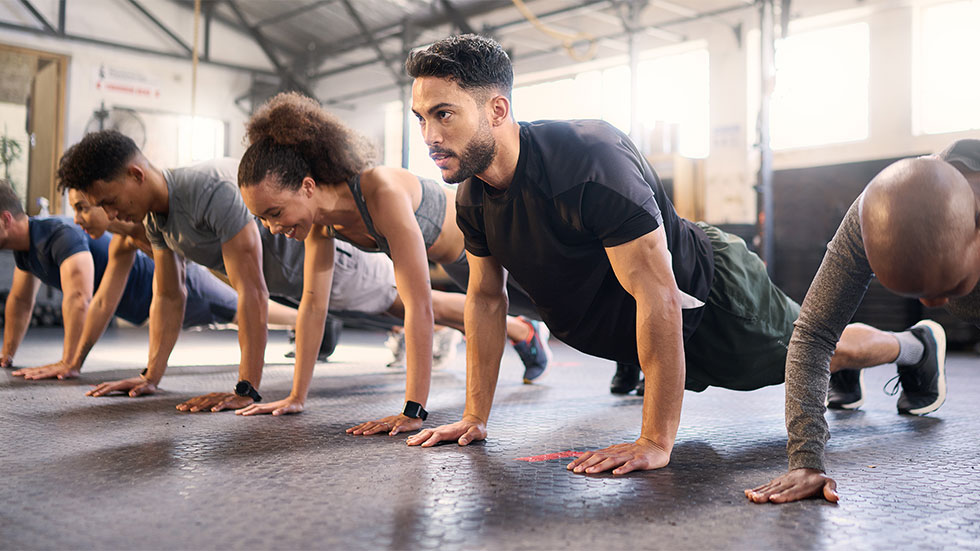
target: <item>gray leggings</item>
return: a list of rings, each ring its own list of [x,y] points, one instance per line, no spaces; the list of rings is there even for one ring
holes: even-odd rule
[[[527,293],[507,274],[507,286],[509,301],[508,313],[512,315],[519,315],[540,321],[541,317]],[[458,259],[451,263],[441,265],[452,280],[465,292],[468,286],[469,274],[469,269],[465,250]]]

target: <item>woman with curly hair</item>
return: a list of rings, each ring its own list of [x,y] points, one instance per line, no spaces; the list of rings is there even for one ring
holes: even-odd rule
[[[455,222],[455,190],[431,180],[420,178],[403,169],[374,166],[374,150],[367,141],[313,101],[296,93],[282,93],[271,99],[254,114],[246,128],[250,145],[240,162],[238,183],[247,206],[269,229],[306,242],[304,288],[297,327],[296,369],[291,395],[282,401],[248,406],[242,414],[301,412],[312,376],[315,354],[327,309],[331,277],[333,238],[343,239],[362,249],[388,253],[394,264],[396,284],[404,309],[407,356],[406,404],[403,413],[360,424],[347,430],[353,434],[374,434],[386,430],[390,435],[419,429],[425,416],[424,406],[429,393],[433,322],[462,329],[464,300],[441,301],[437,311],[433,307],[428,261],[442,265],[453,279],[465,289],[469,277],[462,234]],[[544,373],[549,356],[544,325],[511,316],[507,322],[507,335],[525,364],[525,382],[530,382]],[[511,310],[538,317],[531,302],[521,290],[511,287]]]

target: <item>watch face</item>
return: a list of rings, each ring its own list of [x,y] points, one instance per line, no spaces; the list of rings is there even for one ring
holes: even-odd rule
[[[424,421],[427,417],[427,413],[424,409],[421,404],[411,401],[407,401],[403,410],[403,414],[407,417],[412,418],[420,418]]]
[[[248,396],[251,384],[244,380],[240,380],[236,385],[235,390],[235,394],[241,396]]]

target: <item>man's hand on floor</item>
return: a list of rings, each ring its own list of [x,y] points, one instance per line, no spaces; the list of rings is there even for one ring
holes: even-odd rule
[[[763,503],[767,502],[780,503],[795,501],[822,494],[823,498],[830,502],[836,503],[840,498],[836,490],[836,482],[819,470],[802,468],[793,470],[774,479],[768,483],[752,489],[746,489],[745,494],[747,498],[756,503]]]

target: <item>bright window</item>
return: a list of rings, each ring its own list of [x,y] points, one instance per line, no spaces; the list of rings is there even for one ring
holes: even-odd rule
[[[679,54],[646,59],[639,64],[640,120],[638,147],[644,152],[648,137],[655,130],[668,126],[676,130],[679,153],[691,157],[704,157],[708,155],[709,127],[708,51],[703,48]],[[584,71],[565,78],[516,87],[513,91],[513,108],[516,119],[522,121],[554,119],[602,119],[625,132],[630,132],[630,77],[628,65],[619,65],[601,69]],[[385,165],[401,166],[401,101],[386,104]],[[439,179],[441,174],[429,157],[413,116],[411,123],[409,170],[419,175]]]
[[[678,152],[685,157],[702,158],[709,156],[709,56],[707,50],[700,49],[686,53],[650,59],[639,64],[639,86],[641,99],[639,103],[640,135],[648,136],[651,131],[665,127],[676,129]]]
[[[210,118],[182,116],[178,120],[177,153],[177,166],[184,166],[195,163],[225,156],[225,126],[222,121]]]
[[[869,116],[869,70],[870,60],[869,27],[864,22],[793,34],[776,42],[776,78],[771,107],[771,145],[773,149],[786,149],[862,140],[868,138]]]
[[[977,69],[977,56],[980,51],[980,0],[945,3],[924,7],[920,13],[920,29],[917,53],[916,90],[916,132],[929,134],[961,131],[980,128],[980,73]]]

